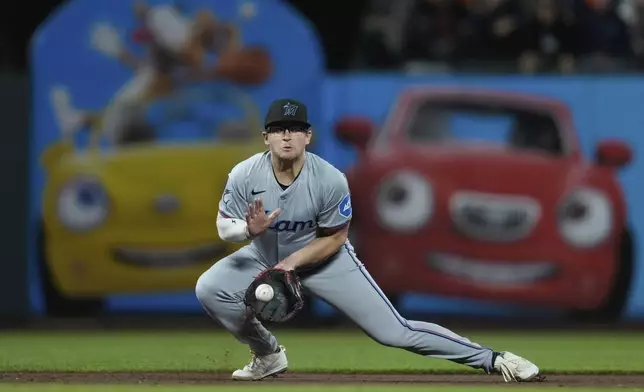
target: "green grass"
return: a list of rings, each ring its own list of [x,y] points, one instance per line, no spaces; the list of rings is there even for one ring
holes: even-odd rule
[[[145,332],[4,333],[0,333],[0,371],[159,371],[163,370],[184,371],[229,371],[245,364],[249,357],[248,349],[227,334],[219,331],[200,332]],[[533,360],[546,372],[573,373],[644,373],[644,333],[503,333],[474,332],[463,334],[474,341],[501,350],[509,350]],[[399,349],[382,347],[361,333],[320,333],[277,331],[276,335],[287,350],[291,371],[314,372],[469,372],[469,368],[443,360],[424,358]]]
[[[163,332],[148,332],[0,333],[0,371],[230,371],[246,363],[249,349],[224,332]],[[644,373],[644,356],[640,354],[644,343],[644,333],[504,333],[472,332],[463,334],[474,341],[501,350],[509,350],[529,358],[538,364],[547,373]],[[443,360],[424,358],[399,349],[382,347],[359,332],[307,333],[281,330],[275,333],[279,340],[287,349],[292,372],[469,372],[469,368]],[[271,383],[261,383],[226,385],[107,385],[21,384],[0,383],[0,391],[31,392],[175,392],[229,391],[292,392],[304,390],[303,385],[282,385]],[[407,384],[391,385],[314,385],[305,387],[310,392],[388,391],[403,392],[427,391],[429,386]],[[431,390],[441,392],[496,392],[500,390],[527,392],[545,390],[558,385],[541,385],[447,386],[431,385]],[[576,388],[575,391],[590,391],[639,390],[631,388]]]

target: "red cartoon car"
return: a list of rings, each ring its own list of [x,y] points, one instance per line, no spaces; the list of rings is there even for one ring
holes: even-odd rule
[[[576,315],[610,317],[619,316],[627,298],[632,269],[632,245],[625,202],[615,171],[631,162],[632,152],[628,145],[617,140],[603,140],[596,145],[594,161],[583,157],[570,109],[562,102],[549,98],[503,91],[462,88],[419,88],[404,91],[394,105],[382,129],[375,133],[369,120],[358,117],[342,118],[336,125],[337,137],[357,148],[358,160],[347,173],[354,200],[354,225],[357,229],[356,251],[385,292],[392,296],[412,292],[518,303],[564,309]]]

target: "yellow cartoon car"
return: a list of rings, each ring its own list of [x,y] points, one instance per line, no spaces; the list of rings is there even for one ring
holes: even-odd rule
[[[50,145],[40,156],[46,175],[46,182],[42,196],[42,225],[40,266],[48,315],[90,315],[100,310],[105,295],[121,293],[144,293],[191,289],[199,276],[213,263],[242,246],[224,242],[218,236],[216,226],[218,204],[230,170],[238,162],[253,154],[264,150],[257,113],[245,114],[249,120],[242,123],[227,123],[218,129],[217,138],[196,143],[180,138],[178,142],[150,142],[123,144],[114,149],[105,151],[95,146],[80,152],[72,142],[66,140]]]

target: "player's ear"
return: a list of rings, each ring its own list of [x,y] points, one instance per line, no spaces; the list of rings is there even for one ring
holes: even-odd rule
[[[309,145],[311,142],[312,134],[312,130],[311,128],[307,131],[306,136],[306,145]]]
[[[264,131],[263,133],[262,131],[262,137],[263,135],[265,145],[269,146],[268,137],[268,133]]]

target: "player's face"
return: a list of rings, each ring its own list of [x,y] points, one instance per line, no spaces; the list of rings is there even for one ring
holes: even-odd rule
[[[268,127],[264,133],[265,144],[268,146],[271,152],[281,159],[288,160],[296,159],[303,154],[306,147],[310,142],[311,138],[311,129],[304,126],[298,125],[281,125]]]

